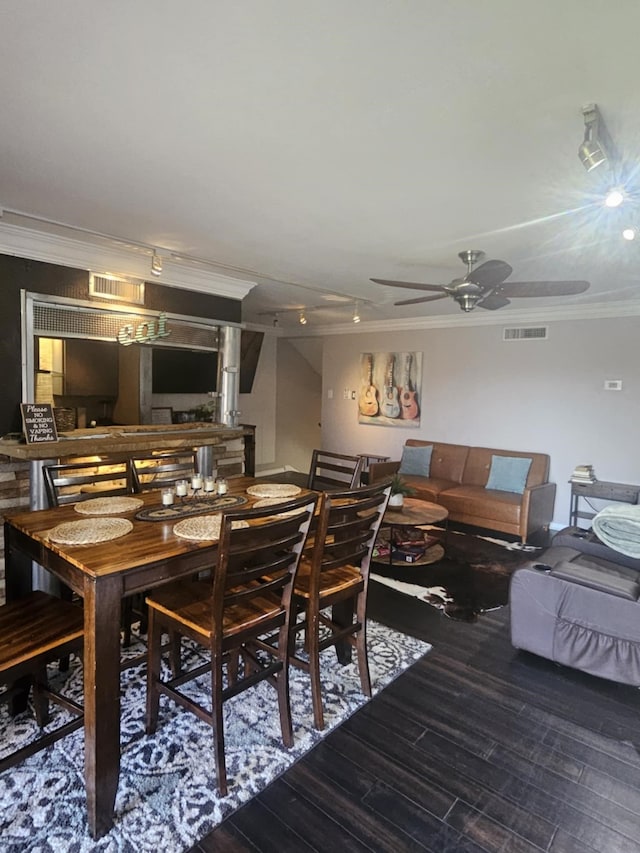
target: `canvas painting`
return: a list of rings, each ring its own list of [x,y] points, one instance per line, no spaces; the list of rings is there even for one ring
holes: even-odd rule
[[[358,402],[358,419],[361,424],[396,427],[415,428],[420,427],[422,371],[422,353],[410,352],[361,353],[361,363],[360,388]]]

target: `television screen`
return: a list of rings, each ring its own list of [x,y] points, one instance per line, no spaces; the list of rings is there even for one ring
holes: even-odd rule
[[[180,393],[205,393],[217,390],[218,352],[198,351],[182,349],[160,348],[153,348],[152,359],[152,392],[169,394]]]

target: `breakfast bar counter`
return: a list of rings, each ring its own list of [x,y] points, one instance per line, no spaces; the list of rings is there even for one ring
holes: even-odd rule
[[[251,432],[252,428],[227,426],[223,424],[202,422],[172,425],[130,425],[101,427],[61,432],[58,441],[39,444],[27,444],[14,440],[0,439],[0,453],[14,459],[33,461],[45,459],[144,452],[160,449],[174,449],[215,445],[231,439],[241,438]]]

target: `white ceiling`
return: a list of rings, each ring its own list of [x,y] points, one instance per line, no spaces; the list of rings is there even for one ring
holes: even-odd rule
[[[272,324],[262,312],[325,306],[311,313],[309,323],[349,320],[354,300],[360,298],[363,322],[461,314],[451,299],[401,309],[392,302],[415,294],[370,283],[370,276],[445,284],[465,271],[456,253],[475,247],[514,266],[513,280],[583,278],[592,281],[588,293],[568,298],[517,300],[499,314],[540,307],[636,300],[640,284],[638,245],[619,238],[623,213],[603,210],[600,196],[615,177],[605,167],[588,174],[576,156],[583,132],[582,105],[596,101],[622,158],[630,190],[640,151],[639,2],[631,0],[411,0],[243,0],[236,2],[209,0],[60,0],[5,3],[0,38],[0,207],[27,214],[213,262],[221,272],[259,282],[244,301],[244,319]],[[297,325],[296,312],[280,314],[280,326]]]

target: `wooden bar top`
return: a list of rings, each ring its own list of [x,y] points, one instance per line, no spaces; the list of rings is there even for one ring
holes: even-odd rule
[[[159,448],[172,449],[213,445],[248,434],[251,430],[241,427],[230,427],[223,424],[203,422],[171,425],[129,425],[91,428],[60,433],[58,441],[31,445],[12,440],[0,439],[0,454],[11,458],[29,461],[56,458],[102,455],[154,450]]]

